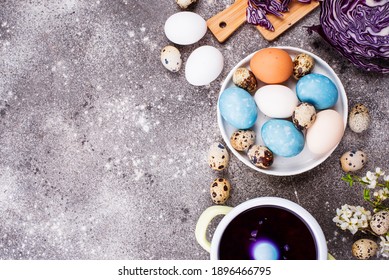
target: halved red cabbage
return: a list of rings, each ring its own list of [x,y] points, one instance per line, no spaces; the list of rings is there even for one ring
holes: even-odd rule
[[[351,62],[358,67],[365,70],[383,73],[389,73],[389,0],[326,0],[321,3],[320,25],[310,27],[309,29],[317,32],[338,51]]]

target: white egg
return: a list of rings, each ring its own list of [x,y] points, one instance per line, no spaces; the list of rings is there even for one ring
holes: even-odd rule
[[[289,88],[285,86],[281,85],[267,85],[258,89],[254,96],[255,101],[258,107],[263,113],[269,117],[274,118],[288,118],[292,116],[294,110],[298,103],[297,95]]]
[[[212,82],[219,76],[223,69],[224,64],[224,60],[223,56],[219,50],[214,47],[210,46],[201,46],[193,51],[188,58],[185,67],[185,75],[188,82],[193,85],[197,86],[201,86],[206,85]]]
[[[199,15],[195,13],[191,12],[179,12],[169,17],[165,23],[164,29],[166,37],[172,42],[181,45],[189,45],[195,43],[201,39],[205,34],[207,30],[207,25],[205,20]]]
[[[307,130],[306,138],[306,142],[308,149],[312,152],[316,154],[324,154],[330,151],[335,148],[342,138],[344,131],[344,123],[342,118],[340,114],[334,110],[328,109],[319,112],[316,116],[316,119],[312,126]]]

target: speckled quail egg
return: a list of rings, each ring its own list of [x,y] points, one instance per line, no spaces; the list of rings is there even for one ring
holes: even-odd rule
[[[229,197],[230,195],[230,191],[231,187],[230,183],[227,179],[221,178],[216,178],[212,183],[210,187],[210,192],[212,201],[217,204],[224,204]]]
[[[230,140],[232,147],[238,151],[247,151],[250,146],[254,144],[256,139],[256,135],[254,131],[250,130],[236,130],[231,136]]]
[[[302,130],[307,129],[312,126],[312,125],[316,119],[316,111],[314,106],[308,103],[304,102],[298,105],[295,109],[292,115],[292,120],[294,124],[297,129]]]
[[[267,147],[259,145],[252,145],[249,149],[247,153],[249,159],[255,166],[260,168],[265,169],[269,168],[273,163],[273,154]]]
[[[370,222],[370,227],[374,233],[378,234],[379,235],[383,235],[389,232],[389,212],[384,210],[385,211],[376,212],[378,213],[374,214]]]
[[[180,7],[182,9],[186,9],[192,4],[196,2],[198,0],[176,0],[176,2]]]
[[[368,108],[365,105],[361,104],[355,104],[350,111],[348,123],[351,130],[357,133],[360,133],[368,129],[368,127],[370,123],[370,117]]]
[[[173,46],[165,46],[161,51],[161,61],[165,68],[172,72],[177,72],[180,70],[182,63],[181,55],[179,50]]]
[[[315,64],[314,60],[310,55],[303,53],[296,56],[293,61],[293,77],[298,80],[299,79],[304,76],[310,73]]]
[[[357,171],[364,167],[367,161],[367,157],[365,153],[362,151],[348,151],[341,156],[340,160],[341,168],[346,172],[352,172]]]
[[[228,152],[224,145],[220,143],[213,143],[210,148],[208,152],[208,163],[210,167],[214,170],[220,171],[225,169],[228,166],[229,156]]]
[[[233,83],[239,87],[240,87],[248,91],[249,93],[254,94],[256,90],[257,86],[257,82],[256,78],[252,72],[249,69],[245,68],[239,68],[234,72],[233,77]]]
[[[353,243],[352,248],[352,253],[356,258],[361,259],[363,260],[368,259],[376,254],[378,247],[378,245],[373,241],[369,239],[360,239]]]

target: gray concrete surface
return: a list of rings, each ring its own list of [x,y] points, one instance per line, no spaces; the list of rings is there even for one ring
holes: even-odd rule
[[[330,251],[337,259],[351,259],[351,245],[357,237],[339,230],[332,221],[336,208],[346,203],[365,206],[360,188],[350,188],[340,181],[342,174],[338,160],[342,153],[350,149],[362,149],[369,155],[368,165],[358,174],[363,174],[377,166],[388,169],[388,76],[362,72],[355,68],[315,35],[309,36],[302,26],[319,23],[319,9],[309,15],[278,39],[270,43],[264,40],[254,27],[244,25],[225,44],[219,44],[209,31],[201,41],[191,46],[178,46],[184,61],[195,48],[205,44],[217,47],[225,56],[225,67],[219,78],[208,86],[194,87],[186,82],[183,69],[178,73],[169,73],[160,62],[160,50],[170,43],[164,35],[163,25],[168,16],[180,10],[173,0],[153,1],[113,0],[75,0],[33,1],[0,0],[0,259],[208,259],[209,255],[196,242],[194,235],[195,224],[202,211],[213,204],[207,191],[216,174],[207,167],[206,152],[211,143],[222,140],[216,121],[216,104],[221,83],[231,68],[245,56],[263,47],[284,45],[303,48],[320,56],[331,65],[343,83],[349,98],[349,106],[361,101],[371,110],[372,122],[368,132],[355,134],[347,128],[343,139],[333,154],[323,164],[304,174],[288,177],[274,177],[253,171],[232,155],[227,175],[234,189],[227,205],[234,206],[252,198],[263,196],[278,196],[297,202],[312,213],[324,230]],[[234,1],[230,0],[199,0],[192,10],[207,19]],[[218,222],[212,222],[209,234],[213,231]]]

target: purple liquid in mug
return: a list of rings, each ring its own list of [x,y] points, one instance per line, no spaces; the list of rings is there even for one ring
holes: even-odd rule
[[[317,259],[317,251],[315,241],[309,228],[301,218],[295,214],[283,208],[272,206],[260,206],[245,211],[234,218],[228,225],[222,235],[219,246],[219,258],[223,260],[243,260],[264,259],[271,260],[275,259],[286,260],[312,260]]]

